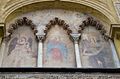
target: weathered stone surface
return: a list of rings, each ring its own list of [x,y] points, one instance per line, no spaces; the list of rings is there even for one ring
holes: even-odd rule
[[[52,73],[48,72],[50,73],[1,73],[0,75],[0,79],[120,79],[120,75],[118,74],[109,74],[105,73],[107,74],[99,73],[73,73],[75,74],[71,73]]]

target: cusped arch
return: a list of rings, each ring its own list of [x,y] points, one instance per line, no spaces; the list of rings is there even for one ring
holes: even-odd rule
[[[81,39],[79,43],[80,49],[81,58],[83,67],[90,68],[114,68],[115,66],[112,48],[110,42],[109,38],[110,39],[111,39],[107,34],[106,36],[106,31],[103,25],[99,21],[92,17],[88,17],[87,19],[83,21],[81,25],[78,27],[80,27],[78,32],[82,34]],[[111,60],[108,64],[108,61],[107,60]]]
[[[57,17],[53,18],[55,19],[50,20],[48,24],[46,26],[44,32],[46,36],[45,36],[46,38],[44,42],[44,52],[43,57],[44,55],[43,59],[44,57],[43,62],[43,66],[45,67],[75,67],[75,61],[74,46],[72,42],[69,37],[71,36],[69,35],[73,32],[72,31],[69,26],[65,21],[60,19]],[[70,58],[71,57],[73,58]],[[54,66],[53,65],[54,63]]]
[[[36,25],[31,21],[33,20],[30,20],[26,17],[21,18],[23,19],[18,19],[15,21],[16,22],[10,25],[8,30],[6,31],[10,34],[7,36],[6,36],[9,40],[11,37],[11,36],[16,29],[25,25],[26,26],[30,27],[32,30],[35,36],[37,32]]]
[[[65,21],[60,19],[57,17],[53,18],[55,19],[49,21],[49,22],[46,26],[45,30],[44,31],[45,35],[47,35],[48,31],[53,27],[56,25],[58,25],[64,29],[65,30],[66,30],[68,35],[70,35],[71,32],[72,34],[72,30],[70,29],[68,24],[66,23],[65,22]]]
[[[82,33],[82,31],[86,28],[84,27],[92,26],[96,28],[101,34],[104,38],[106,40],[110,39],[110,37],[105,33],[107,32],[104,27],[102,23],[101,23],[97,20],[92,17],[88,17],[87,19],[83,21],[81,25],[79,25],[79,29],[78,32],[81,33]]]
[[[36,65],[37,56],[36,58],[37,52],[37,43],[35,35],[37,30],[36,29],[36,25],[30,20],[26,17],[22,17],[24,18],[18,19],[15,21],[16,22],[10,25],[8,30],[6,31],[9,33],[7,37],[6,35],[5,41],[6,39],[6,49],[4,53],[4,55],[2,66],[9,67],[35,67]],[[9,60],[9,64],[8,62]]]

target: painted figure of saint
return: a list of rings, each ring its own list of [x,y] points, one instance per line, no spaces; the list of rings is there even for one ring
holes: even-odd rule
[[[101,60],[101,52],[103,54],[104,47],[103,42],[104,44],[103,39],[100,38],[102,38],[99,33],[94,31],[95,30],[89,29],[90,30],[86,29],[88,30],[84,33],[83,33],[81,41],[81,49],[80,49],[82,53],[82,54],[84,57],[83,58],[87,60],[86,63],[83,63],[87,65],[85,66],[92,67],[96,67],[100,68],[104,66],[104,60],[105,62],[104,57],[104,55]]]
[[[12,40],[9,45],[8,56],[7,56],[9,61],[8,64],[8,66],[13,67],[31,67],[36,64],[34,64],[36,58],[32,55],[35,54],[32,50],[31,45],[32,47],[32,38],[29,38],[27,41],[27,38],[23,36],[24,37],[20,37],[19,40],[17,37]]]
[[[47,53],[46,51],[47,55],[47,60],[49,58],[53,60],[51,61],[59,62],[63,62],[67,60],[67,49],[66,45],[62,42],[61,43],[60,38],[55,37],[54,39],[48,41],[47,46]]]
[[[82,47],[83,45],[82,51],[83,55],[95,55],[99,53],[104,47],[101,42],[101,41],[97,35],[93,34],[83,34],[82,39]],[[100,41],[100,42],[99,43],[99,41]]]
[[[80,49],[82,57],[82,60],[84,60],[83,65],[84,67],[97,68],[103,68],[110,67],[114,67],[114,63],[112,57],[112,52],[110,47],[109,42],[105,41],[102,37],[102,36],[99,31],[98,31],[92,27],[88,27],[88,29],[87,27],[82,35],[81,41],[80,44]]]

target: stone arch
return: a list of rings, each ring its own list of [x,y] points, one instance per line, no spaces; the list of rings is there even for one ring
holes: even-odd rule
[[[66,23],[65,22],[65,21],[60,19],[57,17],[53,18],[55,19],[49,21],[49,22],[46,26],[45,30],[44,31],[44,32],[47,36],[48,31],[52,28],[52,26],[58,25],[62,27],[63,29],[67,31],[67,32],[69,36],[71,32],[72,34],[72,30],[70,29],[68,24]]]
[[[83,21],[81,25],[79,25],[79,29],[78,32],[81,33],[86,27],[91,26],[95,27],[101,34],[102,36],[103,34],[104,39],[107,40],[111,38],[107,35],[106,36],[106,32],[105,28],[102,23],[101,23],[97,20],[92,17],[88,17],[87,19]]]
[[[70,33],[72,33],[72,30],[70,29],[68,24],[66,23],[65,22],[65,21],[60,19],[56,17],[54,19],[49,21],[49,22],[46,26],[45,30],[44,31],[45,34],[47,39],[44,42],[44,52],[43,59],[44,57],[43,62],[43,67],[75,67],[75,62],[74,58],[75,60],[74,51],[74,46],[72,42],[69,37],[70,37]],[[54,64],[56,65],[53,65]]]
[[[15,21],[16,22],[10,25],[8,30],[6,31],[10,34],[4,38],[8,39],[6,40],[9,40],[11,36],[16,29],[25,25],[26,26],[30,27],[32,30],[35,36],[37,32],[36,25],[30,20],[26,18],[28,17],[23,17],[22,19],[18,19]]]
[[[112,52],[113,52],[111,46],[110,41],[109,43],[109,39],[111,39],[107,34],[106,36],[106,31],[103,25],[97,20],[92,17],[88,17],[87,19],[83,21],[81,25],[78,27],[80,27],[78,32],[81,33],[81,39],[79,43],[80,43],[80,51],[82,63],[83,67],[92,68],[114,68],[115,66],[114,58]]]
[[[25,17],[21,18],[23,19],[18,19],[15,21],[16,22],[10,25],[8,30],[6,31],[9,33],[7,37],[6,35],[5,41],[6,39],[6,49],[4,53],[2,66],[7,67],[36,67],[37,55],[37,46],[36,35],[35,35],[37,32],[35,24],[30,20]]]

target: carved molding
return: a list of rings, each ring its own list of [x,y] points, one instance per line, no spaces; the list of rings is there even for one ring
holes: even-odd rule
[[[92,17],[88,17],[87,19],[83,21],[81,25],[79,25],[79,29],[78,32],[81,33],[82,33],[82,32],[86,27],[91,26],[95,27],[96,29],[100,31],[101,35],[103,35],[103,37],[106,41],[107,40],[111,38],[107,35],[106,34],[106,30],[105,30],[103,25],[98,21]]]
[[[33,20],[30,20],[26,17],[21,18],[23,19],[18,19],[15,21],[16,22],[10,25],[8,30],[6,31],[10,34],[4,38],[8,38],[5,40],[9,40],[11,37],[11,36],[16,29],[25,25],[26,26],[30,27],[32,30],[35,36],[37,32],[38,32],[36,28],[36,25],[31,21]]]
[[[46,26],[45,30],[44,31],[44,32],[47,36],[48,31],[53,27],[56,25],[60,25],[58,26],[63,27],[63,29],[67,31],[67,32],[69,36],[71,32],[72,34],[72,30],[70,29],[68,24],[66,23],[65,22],[65,21],[60,19],[56,17],[54,19],[49,21],[49,22]]]

